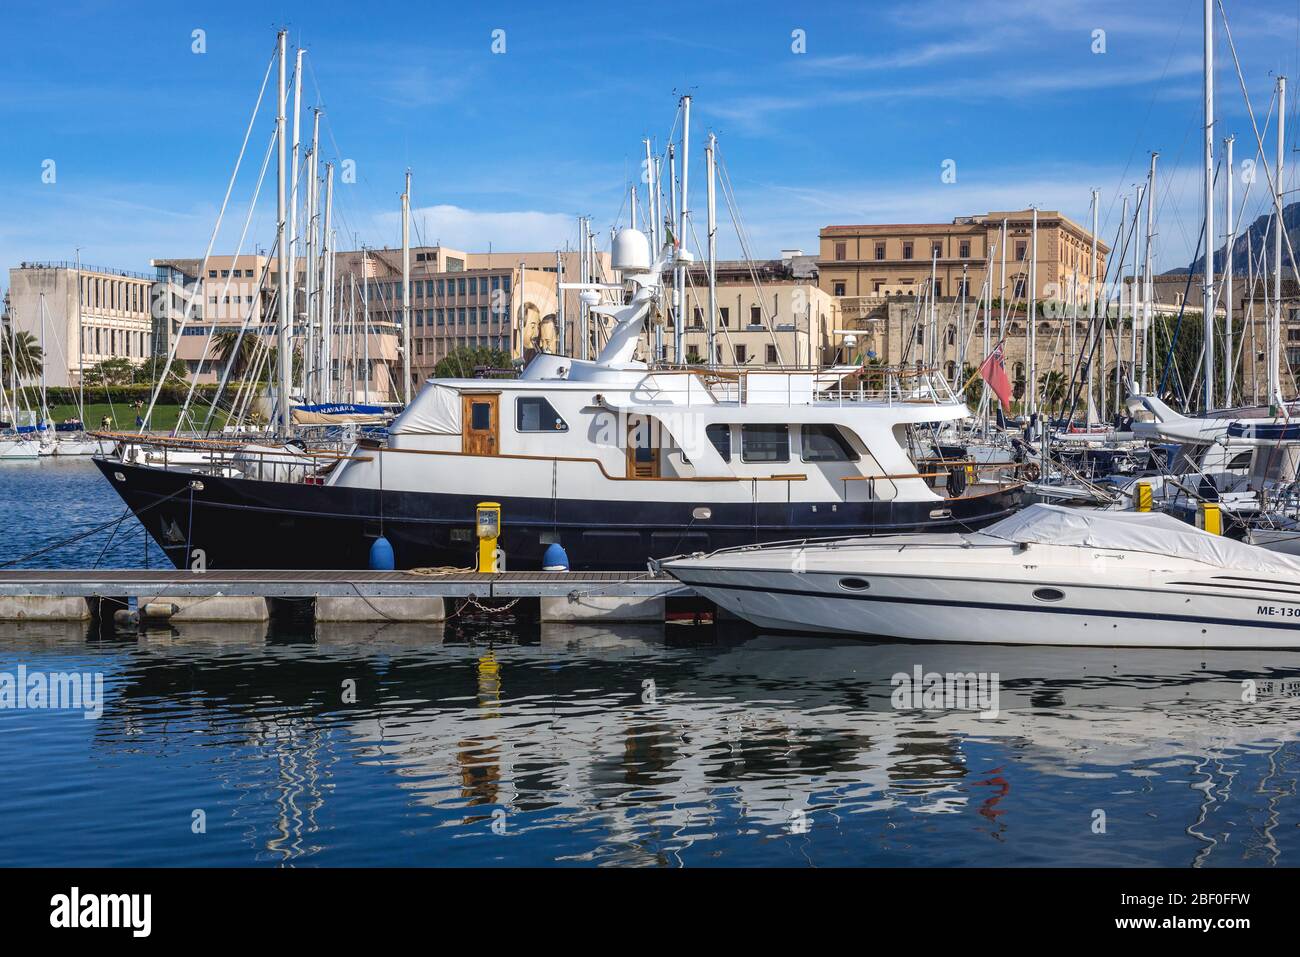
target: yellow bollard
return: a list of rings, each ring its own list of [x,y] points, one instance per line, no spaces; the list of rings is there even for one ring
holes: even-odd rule
[[[478,572],[483,573],[492,573],[497,571],[497,543],[500,531],[501,507],[497,502],[483,502],[476,505],[476,524],[479,543],[478,556]]]
[[[1136,510],[1140,512],[1148,512],[1152,511],[1152,489],[1150,483],[1142,482],[1137,484],[1136,489]]]
[[[1222,526],[1221,509],[1218,503],[1202,502],[1200,509],[1201,520],[1200,525],[1203,530],[1216,535],[1222,535]]]

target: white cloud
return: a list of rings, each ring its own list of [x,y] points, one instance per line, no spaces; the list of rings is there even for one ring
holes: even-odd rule
[[[500,250],[548,250],[576,244],[576,218],[568,214],[533,210],[493,212],[468,209],[453,205],[436,205],[412,209],[411,216],[413,233],[418,232],[426,244],[438,242],[453,248],[484,253],[489,247]],[[400,228],[400,213],[383,213],[375,218],[381,235],[391,235],[395,227]]]

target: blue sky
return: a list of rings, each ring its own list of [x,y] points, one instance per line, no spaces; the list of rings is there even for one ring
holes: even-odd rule
[[[670,131],[681,91],[695,96],[691,204],[704,234],[703,138],[713,130],[755,255],[775,255],[783,246],[815,250],[818,227],[831,223],[944,221],[958,215],[1037,204],[1086,220],[1090,187],[1101,187],[1104,235],[1117,223],[1120,197],[1145,175],[1148,150],[1161,151],[1159,269],[1187,263],[1200,221],[1201,0],[990,0],[888,2],[579,4],[573,3],[403,4],[372,0],[366,3],[222,3],[198,13],[181,4],[67,2],[8,6],[0,16],[7,42],[0,124],[0,276],[20,260],[69,258],[147,272],[151,256],[203,254],[280,24],[308,49],[304,101],[324,107],[325,159],[356,161],[357,183],[339,186],[336,210],[344,244],[396,245],[403,171],[413,169],[416,238],[474,250],[544,248],[576,242],[575,216],[588,213],[603,228],[616,221],[648,134],[662,147]],[[1300,35],[1296,2],[1224,0],[1261,128],[1276,71],[1295,76]],[[1219,45],[1220,135],[1236,133],[1238,159],[1256,152],[1242,96],[1222,32]],[[254,132],[217,251],[233,251],[271,127],[270,98]],[[252,237],[263,247],[272,240],[274,185],[268,181],[252,220]],[[733,257],[742,249],[724,206],[719,231],[720,252]],[[1267,202],[1258,184],[1246,211],[1252,218]],[[957,182],[940,182],[943,161],[956,161]],[[505,30],[506,53],[490,50],[495,29]],[[195,29],[205,30],[206,53],[191,52]],[[44,161],[55,160],[55,183],[41,182]],[[1093,31],[1105,30],[1105,53],[1093,53]],[[804,31],[806,53],[792,50],[795,30]]]

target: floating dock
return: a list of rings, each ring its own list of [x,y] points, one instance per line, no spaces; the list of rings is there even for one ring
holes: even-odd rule
[[[341,621],[388,620],[443,621],[447,600],[491,601],[496,600],[540,599],[542,620],[663,620],[667,599],[693,596],[693,592],[669,576],[640,572],[437,572],[341,570],[209,570],[202,572],[175,570],[38,569],[34,570],[0,570],[0,620],[79,620],[100,616],[105,601],[120,609],[134,600],[139,614],[196,621],[265,620],[269,615],[268,599],[314,600],[318,619]]]

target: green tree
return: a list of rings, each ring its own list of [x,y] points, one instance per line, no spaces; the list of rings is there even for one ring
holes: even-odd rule
[[[1068,387],[1065,375],[1059,369],[1042,373],[1039,377],[1039,389],[1044,409],[1052,411],[1059,411],[1067,395]]]
[[[476,368],[485,367],[495,369],[509,369],[513,367],[510,355],[502,350],[485,347],[460,347],[451,352],[436,364],[433,373],[434,378],[465,378],[472,377]]]
[[[230,329],[214,335],[212,345],[212,354],[218,365],[218,376],[234,356],[231,372],[232,378],[239,378],[251,369],[258,343],[258,335],[246,332],[241,336],[239,329]]]
[[[168,365],[164,356],[153,356],[145,361],[134,370],[134,381],[138,384],[153,384],[158,382],[161,377],[183,382],[187,381],[188,370],[184,361],[178,359],[173,361]]]
[[[16,356],[17,380],[22,381],[39,378],[44,359],[43,351],[32,332],[20,331],[5,335],[0,351],[4,354],[0,367],[5,385],[9,383],[14,362],[13,356]]]
[[[85,384],[89,386],[109,385],[110,386],[131,384],[135,377],[135,365],[128,359],[124,357],[115,357],[104,360],[89,367],[84,370],[84,376]]]

